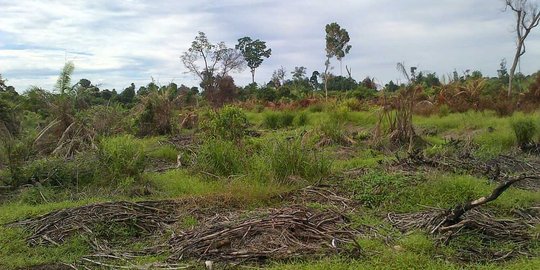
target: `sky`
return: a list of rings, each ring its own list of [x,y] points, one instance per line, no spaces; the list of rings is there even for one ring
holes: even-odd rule
[[[0,0],[0,74],[21,93],[32,85],[51,90],[65,61],[73,61],[75,65],[74,81],[85,78],[102,88],[122,90],[133,82],[138,86],[146,85],[153,79],[157,84],[165,85],[171,82],[189,85],[198,85],[197,79],[184,68],[179,56],[189,48],[198,31],[204,31],[212,43],[223,41],[232,48],[239,38],[246,36],[266,41],[273,54],[256,71],[256,82],[263,83],[269,81],[272,72],[282,66],[290,73],[297,66],[305,66],[309,75],[313,70],[323,71],[325,58],[325,25],[335,21],[349,32],[352,48],[350,52],[343,60],[343,70],[337,61],[332,61],[334,75],[346,74],[345,65],[351,68],[353,77],[359,81],[368,76],[373,77],[382,86],[390,80],[399,81],[405,80],[396,69],[396,62],[403,62],[407,66],[416,66],[421,71],[436,72],[438,76],[449,75],[454,71],[479,70],[485,75],[495,76],[502,58],[506,58],[510,67],[515,48],[514,16],[511,12],[504,12],[503,0],[331,0],[161,0],[157,1],[129,0],[64,0]],[[540,28],[533,31],[526,41],[527,51],[520,64],[520,71],[528,75],[540,69]],[[231,74],[238,86],[251,82],[251,73],[247,70]]]

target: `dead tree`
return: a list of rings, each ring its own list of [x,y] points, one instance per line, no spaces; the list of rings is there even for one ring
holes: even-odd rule
[[[516,23],[515,28],[517,37],[516,44],[516,52],[514,56],[514,60],[509,73],[508,92],[508,96],[511,95],[513,79],[517,65],[522,55],[524,55],[526,51],[525,44],[525,40],[530,33],[532,29],[539,25],[540,19],[540,12],[537,3],[531,3],[526,0],[505,0],[506,9],[510,8],[516,15]]]

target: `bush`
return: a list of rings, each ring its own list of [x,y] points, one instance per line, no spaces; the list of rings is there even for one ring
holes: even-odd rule
[[[218,112],[214,112],[211,116],[211,118],[207,124],[210,130],[211,135],[214,137],[220,138],[225,140],[238,141],[242,139],[244,135],[248,125],[247,117],[243,111],[239,108],[231,105],[227,105]]]
[[[448,116],[450,112],[450,107],[449,109],[448,105],[444,104],[439,107],[438,116],[440,117],[444,117]]]
[[[68,187],[91,184],[95,178],[95,175],[99,173],[99,169],[94,155],[83,155],[77,156],[74,160],[68,161],[62,158],[49,158],[39,159],[31,162],[26,165],[19,176],[19,180],[18,185],[29,184],[38,184],[46,186]]]
[[[295,118],[295,115],[291,112],[266,112],[263,116],[263,125],[268,128],[272,129],[276,129],[288,127],[292,125]]]
[[[263,150],[262,155],[273,179],[279,182],[289,181],[291,177],[296,176],[308,180],[319,180],[329,175],[331,168],[331,161],[323,154],[308,150],[308,148],[302,145],[301,140],[297,139],[293,141],[276,141]]]
[[[524,146],[528,144],[533,142],[533,138],[537,132],[537,128],[535,124],[532,119],[520,119],[513,121],[511,124],[516,137],[517,142],[519,146]]]
[[[245,154],[241,152],[236,145],[229,141],[223,141],[212,139],[207,141],[201,146],[197,155],[197,168],[201,171],[220,176],[227,176],[239,174],[246,165],[244,159]]]
[[[130,135],[124,135],[122,136],[110,137],[102,139],[99,144],[99,159],[104,169],[105,167],[109,176],[115,184],[119,184],[126,178],[131,178],[139,180],[141,175],[145,168],[146,163],[144,151],[144,143]]]
[[[345,143],[346,141],[346,134],[345,125],[342,123],[338,121],[333,121],[329,120],[324,122],[319,126],[319,132],[323,139],[328,139],[333,143],[339,144],[341,143]]]
[[[306,112],[301,112],[297,114],[296,115],[293,121],[295,126],[305,126],[308,122],[308,116]]]
[[[317,103],[312,105],[308,108],[310,112],[320,112],[324,111],[325,106],[321,103]]]
[[[360,101],[359,99],[355,98],[349,98],[343,101],[343,105],[347,107],[349,110],[354,111],[359,111],[366,110],[366,108],[365,104]]]
[[[173,114],[173,105],[166,92],[161,92],[153,91],[146,96],[142,97],[140,103],[136,109],[137,113],[135,121],[135,124],[138,129],[138,134],[143,136],[148,135],[161,135],[170,134],[173,129],[173,124],[172,120]]]

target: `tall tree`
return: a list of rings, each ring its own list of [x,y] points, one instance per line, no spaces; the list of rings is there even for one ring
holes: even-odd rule
[[[247,63],[247,66],[250,68],[252,76],[252,83],[255,83],[254,76],[255,78],[255,71],[262,63],[264,58],[269,58],[271,54],[271,49],[267,49],[266,42],[262,41],[258,39],[253,41],[250,37],[244,37],[240,39],[239,38],[237,46],[234,48],[239,49]]]
[[[526,51],[525,44],[525,40],[528,36],[533,28],[539,25],[540,19],[540,13],[537,3],[532,3],[527,0],[505,0],[506,8],[510,8],[515,14],[516,20],[515,28],[517,37],[516,44],[516,51],[514,57],[513,63],[510,69],[509,75],[508,90],[508,96],[510,96],[512,91],[512,85],[515,72],[518,63],[522,55],[524,55]]]
[[[348,32],[338,24],[335,22],[326,25],[325,29],[326,33],[326,56],[324,78],[325,94],[326,100],[328,96],[328,72],[330,68],[330,59],[334,57],[338,60],[341,61],[350,50],[352,45],[348,45],[350,38]]]
[[[229,48],[222,42],[215,44],[210,43],[205,33],[200,31],[199,33],[188,50],[181,55],[181,60],[188,71],[198,77],[201,81],[201,87],[206,91],[213,92],[218,86],[218,79],[226,76],[229,72],[242,70],[245,64],[242,54],[238,51],[232,48]]]

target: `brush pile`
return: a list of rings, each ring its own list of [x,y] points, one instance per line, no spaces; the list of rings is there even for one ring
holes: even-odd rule
[[[532,190],[540,190],[540,182],[534,177],[540,177],[540,160],[527,160],[505,155],[501,155],[486,161],[480,159],[475,157],[469,153],[463,153],[457,156],[442,156],[430,158],[425,156],[419,151],[414,151],[404,158],[399,158],[391,165],[392,169],[408,171],[415,171],[420,168],[435,169],[454,172],[469,172],[479,176],[484,176],[496,182],[504,179],[504,176],[518,175],[531,177],[531,179],[526,179],[515,184],[515,187]]]
[[[469,211],[463,215],[462,221],[456,224],[446,227],[441,225],[445,220],[447,212],[441,209],[437,211],[432,210],[416,213],[396,214],[392,213],[388,214],[387,219],[398,229],[403,232],[407,232],[417,230],[422,230],[434,234],[440,244],[449,245],[453,244],[452,240],[461,237],[469,237],[473,236],[478,241],[473,245],[458,248],[457,258],[462,261],[490,261],[507,260],[520,255],[527,255],[532,256],[530,248],[540,241],[540,235],[531,229],[540,226],[540,208],[537,207],[525,210],[515,210],[513,216],[509,218],[500,218],[490,211],[474,209]],[[502,253],[500,248],[501,244],[509,247]],[[498,246],[498,248],[491,248],[494,246]]]
[[[64,209],[56,211],[37,217],[8,224],[10,226],[19,226],[23,227],[31,232],[31,236],[27,240],[28,244],[32,246],[46,244],[51,244],[58,245],[66,240],[69,236],[82,234],[93,235],[95,226],[111,225],[113,224],[127,227],[132,226],[136,228],[142,233],[155,233],[163,230],[167,224],[172,224],[175,220],[172,214],[175,205],[175,201],[145,201],[136,203],[128,202],[112,202],[93,204],[80,207]]]
[[[172,238],[169,242],[172,254],[169,259],[174,262],[184,258],[223,261],[263,261],[270,258],[275,259],[281,259],[326,254],[330,252],[342,251],[347,244],[355,243],[354,238],[358,231],[348,228],[346,218],[338,213],[316,211],[300,206],[293,206],[284,208],[267,210],[262,213],[243,218],[239,216],[233,217],[228,221],[213,224],[208,222],[202,227],[182,233]]]

